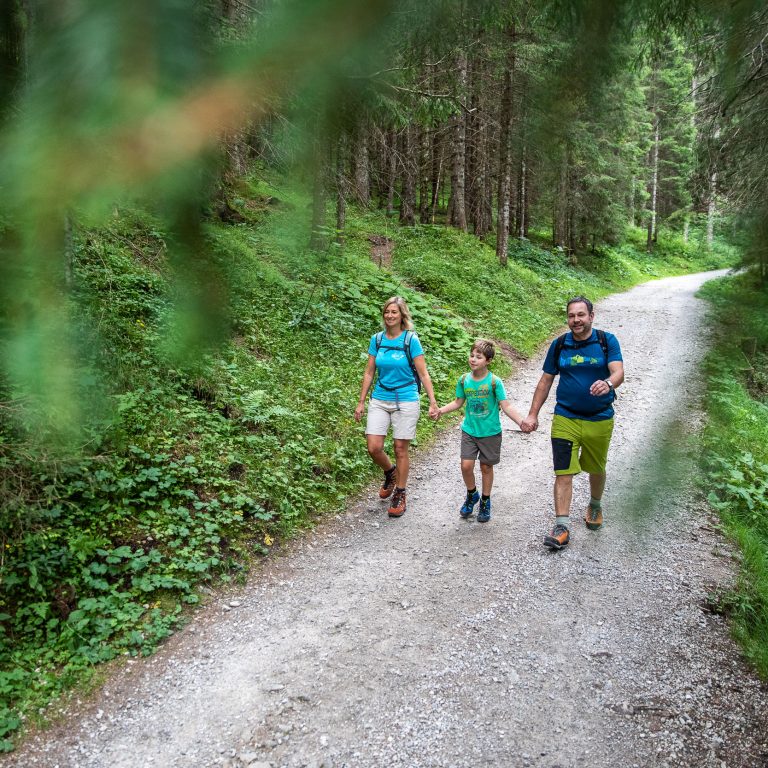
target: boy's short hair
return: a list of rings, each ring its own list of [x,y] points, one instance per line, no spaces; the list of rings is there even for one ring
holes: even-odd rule
[[[485,339],[477,339],[473,344],[470,351],[476,351],[483,355],[489,362],[495,357],[495,346],[492,341]]]

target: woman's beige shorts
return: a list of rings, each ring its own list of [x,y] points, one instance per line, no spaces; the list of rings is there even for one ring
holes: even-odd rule
[[[412,440],[415,436],[417,423],[420,415],[420,405],[419,401],[399,402],[399,408],[395,401],[384,401],[376,399],[370,399],[367,416],[366,434],[377,435],[386,435],[391,425],[394,439]]]

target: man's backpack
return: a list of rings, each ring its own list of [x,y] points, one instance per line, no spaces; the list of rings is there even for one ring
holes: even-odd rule
[[[558,337],[555,343],[554,354],[554,366],[559,374],[559,358],[565,344],[567,333]],[[605,356],[606,366],[608,358],[608,346],[606,334],[603,330],[595,329],[597,335],[597,339]],[[591,340],[591,338],[581,342],[574,339],[574,344],[576,348],[587,345]]]
[[[410,368],[414,378],[419,394],[421,391],[422,383],[415,366],[413,360],[410,347],[412,339],[414,335],[414,331],[406,331],[402,346],[394,346],[386,345],[385,348],[395,350],[404,351]],[[376,334],[375,340],[376,352],[377,354],[384,341],[384,331],[381,331]],[[384,389],[388,388],[381,385]]]

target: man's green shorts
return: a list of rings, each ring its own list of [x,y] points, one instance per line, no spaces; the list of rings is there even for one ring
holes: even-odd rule
[[[614,424],[613,418],[599,421],[591,421],[569,418],[556,414],[553,418],[551,433],[554,469],[556,475],[578,474],[581,470],[594,474],[604,474],[606,469],[607,456]]]

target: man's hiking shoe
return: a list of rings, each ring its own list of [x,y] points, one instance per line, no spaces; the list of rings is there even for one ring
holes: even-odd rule
[[[389,472],[385,472],[384,482],[379,490],[379,495],[381,499],[389,498],[392,494],[395,486],[396,476],[396,467],[395,464]]]
[[[597,530],[601,528],[603,524],[603,516],[602,509],[594,509],[589,505],[588,505],[585,516],[586,527],[590,530]]]
[[[490,497],[489,499],[480,501],[480,506],[477,518],[477,522],[484,523],[489,521],[491,517],[491,502]]]
[[[395,488],[391,504],[388,510],[388,515],[391,517],[400,517],[406,512],[406,490]]]
[[[466,519],[473,514],[475,505],[477,504],[480,499],[480,494],[475,490],[470,497],[468,493],[459,511],[461,518]]]
[[[569,530],[566,526],[558,524],[554,526],[554,527],[550,534],[544,536],[543,542],[546,547],[555,550],[559,550],[568,544],[570,537]]]

